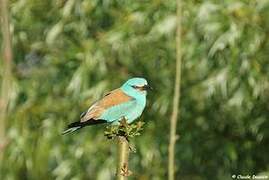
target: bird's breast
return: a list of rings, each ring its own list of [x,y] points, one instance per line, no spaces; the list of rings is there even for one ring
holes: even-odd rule
[[[146,103],[146,101],[141,101],[142,100],[138,101],[135,101],[135,102],[131,109],[130,108],[128,112],[126,112],[126,117],[125,115],[126,119],[127,117],[128,123],[132,123],[135,120],[140,117],[145,107]]]

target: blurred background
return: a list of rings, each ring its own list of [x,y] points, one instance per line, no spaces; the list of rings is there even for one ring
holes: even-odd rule
[[[119,86],[130,77],[139,76],[146,77],[155,90],[148,95],[148,103],[141,119],[146,122],[142,135],[130,141],[136,146],[137,152],[131,154],[129,167],[134,174],[130,179],[151,180],[161,180],[167,178],[169,131],[174,89],[176,49],[175,43],[176,13],[176,1],[146,0],[127,1],[119,0],[10,0],[9,5],[10,26],[13,56],[9,74],[2,55],[0,63],[2,102],[8,98],[7,111],[2,110],[1,135],[5,142],[1,147],[1,160],[0,179],[6,180],[29,179],[70,179],[74,180],[87,179],[107,180],[113,179],[116,169],[116,157],[117,147],[114,141],[108,140],[104,137],[104,125],[86,128],[77,133],[62,136],[61,132],[67,124],[77,119],[81,112],[87,109],[89,105],[109,91]],[[180,137],[176,145],[176,179],[192,179],[196,180],[217,179],[223,180],[230,179],[232,175],[269,174],[269,20],[269,0],[225,0],[221,1],[211,0],[189,0],[182,2],[182,66],[181,79],[180,118],[177,128]],[[0,38],[1,45],[4,37],[3,33]]]

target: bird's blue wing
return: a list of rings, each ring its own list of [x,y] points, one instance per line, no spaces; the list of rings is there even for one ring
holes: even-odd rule
[[[122,119],[123,117],[127,119],[128,123],[130,123],[134,120],[140,116],[144,108],[141,111],[136,101],[135,100],[131,100],[131,101],[126,102],[112,107],[105,110],[99,118],[102,119],[109,121],[107,122],[111,122],[115,123]]]

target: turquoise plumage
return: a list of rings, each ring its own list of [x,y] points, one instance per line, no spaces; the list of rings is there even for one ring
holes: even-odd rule
[[[139,117],[140,117],[146,105],[146,100],[147,90],[152,89],[148,84],[147,80],[143,78],[132,78],[127,81],[118,89],[114,90],[107,94],[100,100],[94,103],[86,112],[82,113],[80,117],[80,121],[75,122],[68,125],[68,129],[63,132],[64,135],[69,132],[73,132],[86,126],[104,123],[118,124],[121,119],[123,118],[127,119],[127,123],[131,123]]]
[[[146,96],[147,92],[145,91],[140,91],[132,87],[135,86],[143,86],[147,84],[146,80],[141,78],[134,78],[129,80],[128,80],[120,89],[129,96],[132,97],[129,101],[120,104],[112,107],[105,110],[100,119],[104,119],[108,121],[109,122],[118,122],[122,117],[126,118],[128,123],[131,123],[141,115],[145,107],[146,103]]]

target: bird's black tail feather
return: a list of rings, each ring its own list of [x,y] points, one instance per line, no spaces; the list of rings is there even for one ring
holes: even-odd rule
[[[93,120],[89,120],[85,122],[79,122],[81,121],[74,122],[68,125],[66,130],[62,132],[62,135],[76,131],[86,126],[89,126],[99,124],[107,123],[107,121],[105,120],[100,120],[102,119],[98,120],[92,119]]]

